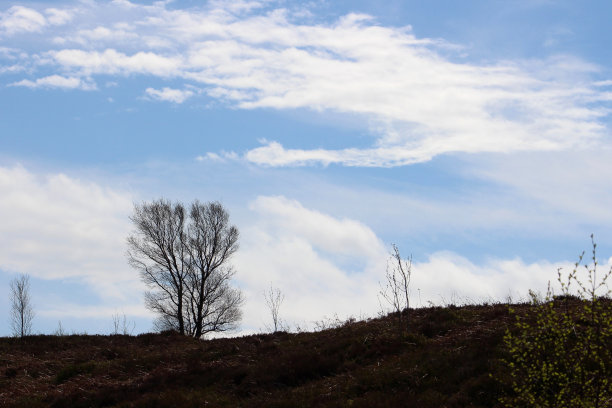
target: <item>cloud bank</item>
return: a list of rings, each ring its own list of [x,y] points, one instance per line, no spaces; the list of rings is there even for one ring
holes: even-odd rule
[[[242,230],[242,247],[235,257],[239,280],[247,296],[244,332],[255,332],[268,326],[270,316],[262,294],[272,285],[285,293],[285,301],[281,308],[281,316],[290,327],[314,328],[316,322],[337,316],[342,320],[352,316],[374,316],[382,310],[378,295],[384,276],[390,248],[366,225],[356,220],[339,218],[304,207],[299,202],[280,196],[260,196],[249,205],[255,221]],[[420,261],[412,263],[411,304],[414,308],[433,305],[457,304],[527,299],[529,289],[544,293],[550,280],[556,291],[556,272],[559,267],[569,271],[574,265],[569,261],[552,262],[543,260],[527,264],[520,259],[490,259],[480,264],[474,263],[464,257],[448,251],[439,251],[426,256]],[[599,266],[604,269],[611,268],[612,258]],[[409,254],[409,248],[400,248],[406,258]],[[383,309],[387,311],[387,305],[382,303]]]
[[[77,306],[69,299],[58,299],[57,294],[43,300],[44,308],[41,317],[49,319],[88,318],[108,319],[112,314],[123,311],[130,317],[148,318],[150,314],[140,302],[143,287],[138,277],[125,262],[125,239],[131,229],[129,218],[134,198],[129,194],[99,184],[62,174],[38,174],[20,166],[0,167],[0,214],[7,214],[0,224],[0,269],[4,274],[25,273],[47,281],[69,280],[72,285],[84,285],[100,298],[97,303]],[[237,283],[247,296],[241,334],[263,330],[270,321],[262,293],[271,285],[281,290],[286,298],[280,314],[289,327],[314,328],[314,322],[337,316],[342,319],[352,316],[373,316],[381,311],[377,294],[383,280],[390,247],[366,224],[358,220],[325,213],[283,196],[260,196],[250,202],[247,211],[249,221],[239,226],[241,233],[241,247],[233,261],[237,271]],[[415,254],[420,260],[413,263],[411,302],[414,307],[436,304],[503,300],[510,294],[515,300],[526,296],[528,289],[545,291],[548,280],[555,280],[557,267],[572,268],[572,261],[541,261],[526,263],[520,259],[490,259],[478,264],[447,250],[428,254]],[[409,256],[411,248],[400,248],[404,256]],[[610,269],[611,259],[599,266]],[[138,330],[148,330],[144,323]]]
[[[39,174],[33,173],[19,166],[9,168],[0,166],[0,213],[4,215],[0,224],[0,269],[9,272],[26,273],[41,279],[76,279],[92,287],[102,299],[121,301],[129,299],[136,288],[140,288],[137,275],[130,271],[123,257],[125,250],[124,242],[130,227],[128,217],[132,209],[132,197],[125,193],[106,188],[91,182],[78,180],[63,174]]]
[[[389,167],[427,161],[441,154],[459,153],[567,150],[598,143],[609,131],[604,122],[610,113],[605,104],[611,100],[608,82],[594,79],[600,68],[570,56],[555,56],[541,61],[519,61],[475,62],[457,53],[457,46],[439,39],[417,38],[408,27],[383,27],[371,15],[349,14],[332,21],[316,21],[306,13],[283,8],[272,2],[212,2],[197,8],[177,9],[162,1],[147,6],[122,0],[108,3],[84,2],[61,9],[38,9],[14,6],[2,13],[0,41],[7,43],[20,35],[37,36],[37,47],[24,47],[23,63],[33,65],[33,72],[47,72],[43,78],[24,78],[14,84],[33,87],[93,88],[92,80],[104,76],[130,77],[136,75],[203,88],[206,97],[239,109],[298,109],[354,115],[370,128],[372,139],[371,147],[348,146],[343,149],[284,147],[282,141],[270,141],[243,154],[246,160],[262,166],[301,166],[310,164]],[[165,87],[160,90],[151,86],[143,90],[152,99],[181,103],[194,96],[191,91]],[[65,25],[72,19],[80,24]]]

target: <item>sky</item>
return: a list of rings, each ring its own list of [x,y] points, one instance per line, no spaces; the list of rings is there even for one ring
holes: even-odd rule
[[[189,0],[163,1],[0,1],[0,292],[0,336],[9,335],[9,281],[19,274],[30,274],[35,333],[53,333],[60,323],[67,333],[110,333],[114,316],[125,316],[137,333],[152,331],[152,314],[143,305],[143,284],[126,259],[126,239],[133,229],[129,219],[135,204],[163,198],[188,204],[194,200],[222,202],[240,233],[240,248],[231,261],[237,272],[234,283],[244,293],[243,321],[237,335],[264,331],[272,324],[262,293],[272,285],[286,295],[279,314],[290,329],[317,327],[317,322],[376,316],[386,306],[378,300],[392,243],[397,245],[403,257],[412,257],[411,305],[416,306],[525,299],[529,289],[545,292],[548,281],[555,281],[558,267],[569,272],[583,250],[591,251],[590,235],[594,233],[601,270],[612,265],[612,28],[609,23],[612,7],[608,1],[522,0],[463,1]]]

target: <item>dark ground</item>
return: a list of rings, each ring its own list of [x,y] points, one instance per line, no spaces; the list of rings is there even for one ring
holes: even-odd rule
[[[495,407],[503,389],[489,374],[501,372],[502,338],[511,318],[505,304],[410,310],[408,332],[398,330],[397,315],[357,322],[348,321],[335,328],[311,333],[280,333],[201,341],[171,333],[124,336],[120,335],[102,336],[73,335],[69,336],[34,336],[23,339],[0,338],[0,407],[331,407]],[[529,305],[514,305],[515,309],[526,311]]]

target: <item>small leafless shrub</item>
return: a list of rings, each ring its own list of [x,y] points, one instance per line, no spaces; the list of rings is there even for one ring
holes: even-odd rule
[[[58,326],[54,333],[52,333],[56,336],[64,336],[66,335],[66,331],[65,331],[61,322],[61,321],[62,320],[58,321]]]
[[[270,283],[270,288],[264,292],[264,298],[269,310],[271,314],[273,325],[271,329],[275,332],[286,329],[279,316],[280,307],[284,300],[284,295],[279,288],[274,288]]]
[[[117,313],[112,316],[113,326],[113,330],[112,334],[117,335],[121,334],[124,335],[132,335],[135,328],[135,321],[128,321],[125,314],[120,315]]]
[[[380,295],[391,307],[393,312],[397,314],[400,327],[407,327],[408,323],[408,312],[410,305],[409,296],[410,282],[411,278],[412,258],[402,259],[398,246],[393,243],[391,255],[387,263],[386,276],[385,274],[386,281],[385,285],[381,285]],[[404,320],[402,313],[405,309],[406,315]]]

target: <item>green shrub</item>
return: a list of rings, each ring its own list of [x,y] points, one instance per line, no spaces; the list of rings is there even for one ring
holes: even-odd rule
[[[507,356],[503,363],[508,376],[501,380],[511,391],[499,401],[505,406],[516,408],[521,407],[588,408],[612,407],[612,304],[606,282],[612,273],[612,268],[598,282],[597,275],[596,245],[593,241],[592,265],[582,265],[584,252],[564,281],[559,268],[558,278],[563,295],[555,297],[549,286],[545,300],[530,291],[532,309],[530,314],[523,316],[510,309],[516,320],[513,328],[508,330],[504,338]],[[579,271],[586,271],[588,283],[584,284],[578,277]],[[570,294],[571,284],[576,284],[575,295]]]

